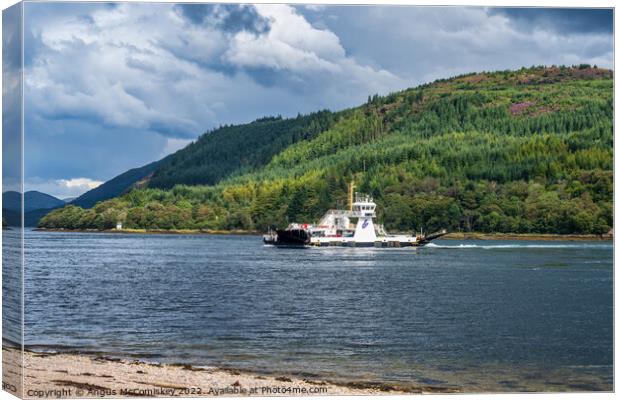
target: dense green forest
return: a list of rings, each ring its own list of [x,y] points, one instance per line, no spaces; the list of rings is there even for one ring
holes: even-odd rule
[[[204,134],[195,142],[163,160],[149,182],[149,186],[167,189],[179,184],[194,185],[208,185],[213,184],[230,175],[252,171],[269,163],[272,157],[288,146],[301,140],[309,140],[330,127],[334,121],[334,114],[325,110],[307,115],[300,115],[296,118],[286,119],[279,117],[265,117],[248,124],[224,126]]]
[[[126,228],[169,229],[235,229],[262,230],[273,224],[284,226],[291,221],[315,221],[328,208],[345,207],[347,183],[354,178],[359,191],[372,194],[378,204],[379,221],[389,230],[400,231],[447,229],[457,231],[533,233],[606,233],[612,225],[613,175],[613,71],[582,65],[573,67],[535,67],[513,71],[470,74],[442,80],[385,96],[371,95],[363,106],[337,113],[323,112],[290,119],[268,118],[244,125],[224,127],[205,136],[168,159],[156,172],[146,188],[137,189],[87,210],[72,205],[52,212],[40,221],[42,228],[109,229],[121,220]]]

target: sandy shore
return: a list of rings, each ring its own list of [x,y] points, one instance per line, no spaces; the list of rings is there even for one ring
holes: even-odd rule
[[[280,395],[289,396],[312,395],[365,395],[444,392],[447,390],[436,387],[413,387],[402,389],[380,383],[354,382],[343,384],[281,376],[263,376],[253,373],[228,369],[196,367],[188,365],[147,363],[135,360],[79,354],[26,352],[24,354],[24,394],[25,398],[110,397],[143,396],[156,397],[187,396],[267,396]],[[3,382],[14,387],[16,392],[20,391],[20,370],[21,358],[19,349],[3,346]]]

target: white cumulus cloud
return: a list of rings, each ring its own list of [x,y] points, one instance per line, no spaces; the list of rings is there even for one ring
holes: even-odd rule
[[[56,179],[48,180],[34,177],[29,179],[24,182],[24,187],[25,191],[35,190],[41,192],[49,194],[60,199],[64,199],[68,198],[77,197],[82,194],[101,185],[104,182],[86,178]]]

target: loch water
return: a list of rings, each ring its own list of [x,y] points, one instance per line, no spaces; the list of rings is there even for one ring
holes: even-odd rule
[[[34,350],[95,352],[150,361],[239,368],[262,374],[284,374],[343,382],[370,381],[405,386],[427,386],[472,391],[613,391],[613,246],[611,242],[463,241],[440,240],[424,248],[383,249],[327,248],[289,249],[265,246],[257,236],[191,235],[156,235],[25,231],[24,291],[25,295],[25,344]],[[18,281],[19,268],[7,268],[5,259],[4,282]],[[4,231],[6,245],[17,231]],[[5,339],[11,339],[11,330],[4,330]],[[5,319],[16,315],[7,310]]]

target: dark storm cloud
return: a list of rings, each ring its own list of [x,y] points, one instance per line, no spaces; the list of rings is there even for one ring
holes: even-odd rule
[[[102,126],[99,122],[86,119],[52,119],[32,117],[25,121],[25,141],[27,169],[26,180],[36,177],[49,181],[61,178],[87,177],[96,180],[106,180],[131,166],[145,165],[161,153],[161,149],[165,144],[165,138],[145,129],[113,127]]]
[[[605,33],[613,33],[613,9],[607,9],[562,8],[516,8],[492,8],[488,9],[489,14],[494,15],[499,14],[505,16],[519,29],[529,31],[535,29],[552,30],[556,32],[564,34]]]
[[[236,33],[242,31],[246,31],[258,34],[262,34],[269,31],[269,21],[265,18],[259,15],[254,7],[250,5],[238,5],[230,4],[226,5],[194,4],[180,4],[175,7],[186,19],[195,24],[211,24],[216,28],[231,33]]]

